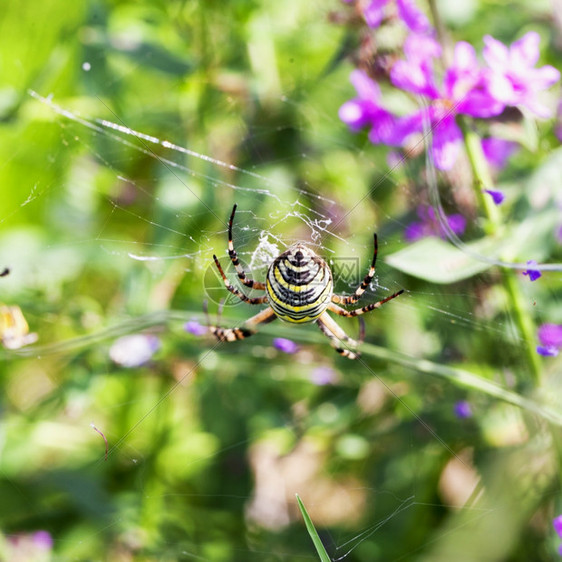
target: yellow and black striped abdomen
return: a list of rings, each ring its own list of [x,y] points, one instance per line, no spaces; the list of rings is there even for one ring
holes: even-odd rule
[[[275,259],[268,270],[266,288],[269,303],[277,316],[281,319],[288,322],[299,323],[311,322],[317,319],[326,309],[330,303],[333,291],[333,283],[331,271],[327,263],[316,255],[312,250],[301,244],[297,244]]]

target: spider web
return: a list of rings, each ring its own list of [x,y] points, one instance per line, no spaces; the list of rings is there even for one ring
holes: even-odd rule
[[[81,153],[79,167],[85,175],[91,165],[103,167],[116,183],[124,185],[134,193],[152,200],[155,206],[165,205],[165,194],[154,192],[154,179],[133,179],[123,168],[122,148],[146,155],[155,165],[155,176],[166,175],[176,197],[203,203],[197,213],[182,209],[181,201],[166,221],[138,213],[119,197],[106,196],[101,224],[95,235],[78,236],[72,243],[102,253],[111,261],[138,262],[148,268],[152,276],[159,276],[167,263],[179,264],[186,273],[206,271],[200,293],[216,303],[224,299],[224,287],[211,265],[212,253],[225,254],[227,238],[227,216],[204,202],[194,184],[229,197],[239,205],[234,228],[236,249],[255,279],[262,279],[272,259],[295,241],[305,241],[334,266],[343,253],[345,263],[353,263],[353,275],[341,275],[337,280],[340,290],[351,294],[368,268],[371,250],[371,231],[349,232],[342,218],[336,223],[333,209],[339,206],[335,200],[283,181],[257,167],[250,170],[241,168],[166,140],[137,131],[119,122],[84,116],[79,112],[66,109],[54,101],[31,90],[30,95],[52,113],[60,132],[61,149]],[[476,330],[500,334],[504,331],[500,325],[487,324],[456,311],[454,305],[448,305],[443,291],[424,290],[408,290],[409,295],[396,305],[406,313],[411,306],[410,298],[438,314],[457,329]],[[353,552],[407,510],[424,508],[414,497],[399,499],[391,495],[394,505],[391,511],[356,534],[331,538],[333,554],[337,560],[349,559]],[[372,301],[399,288],[391,269],[384,265],[384,250],[400,245],[405,223],[374,203],[380,222],[385,224],[390,234],[381,240],[379,267],[366,300]],[[22,354],[67,354],[84,347],[88,349],[96,342],[135,332],[144,325],[142,318],[137,321],[127,321],[88,337],[21,350]],[[192,371],[187,371],[162,397],[148,406],[145,416],[138,418],[126,435],[114,436],[115,441],[109,444],[109,455],[123,455],[133,463],[143,462],[127,443],[134,433],[141,432],[144,419],[155,415],[178,388],[192,378]],[[155,234],[149,242],[115,237],[113,231],[122,221],[145,224]],[[400,397],[400,393],[383,382],[387,393],[400,403],[432,437],[438,445],[454,454],[445,441]],[[278,515],[264,514],[258,504],[272,500],[266,495],[264,500],[258,490],[248,501],[248,515],[263,524],[280,524]],[[201,214],[211,215],[217,224],[217,230],[194,232],[184,226]],[[226,349],[219,351],[213,348],[200,357],[198,364],[210,367],[217,362],[216,353],[229,353]],[[255,196],[270,201],[269,212],[262,217],[252,210]],[[36,185],[22,206],[29,204],[37,197],[45,196],[55,188]],[[165,313],[144,316],[148,326],[173,318]],[[160,232],[165,237],[170,234],[181,241],[173,244],[154,241]],[[209,164],[211,172],[189,162]],[[78,195],[82,188],[74,184],[68,188]],[[234,172],[236,180],[227,180],[220,177]],[[226,305],[237,306],[237,299],[226,299]],[[228,308],[223,322],[237,324],[229,318]],[[363,363],[370,376],[377,377],[376,373]],[[298,341],[299,335],[291,329],[290,337]],[[237,448],[248,443],[244,441],[231,445]],[[239,317],[248,313],[240,306]],[[102,457],[95,465],[102,469]],[[105,439],[105,434],[90,424]],[[361,211],[357,209],[351,212],[360,215]],[[218,239],[222,249],[215,247]],[[306,159],[306,154],[294,157]],[[236,280],[231,268],[231,280]],[[346,217],[353,224],[353,217]],[[104,151],[97,150],[103,144]]]
[[[50,370],[55,362],[63,366],[84,354],[103,353],[114,338],[152,328],[164,339],[166,332],[193,316],[203,321],[202,302],[205,297],[217,305],[225,291],[212,266],[213,253],[226,258],[228,216],[233,203],[238,204],[234,232],[236,249],[254,278],[262,280],[272,258],[296,241],[307,242],[339,271],[337,290],[351,294],[368,269],[372,253],[372,232],[379,231],[379,258],[377,274],[363,302],[372,302],[403,287],[406,278],[385,263],[385,258],[404,247],[404,229],[416,216],[388,202],[393,191],[411,206],[428,204],[442,217],[441,200],[423,198],[413,189],[419,176],[415,165],[402,160],[379,171],[371,155],[378,150],[349,136],[347,146],[324,135],[325,125],[337,122],[336,114],[318,114],[315,104],[299,92],[287,91],[276,102],[297,107],[302,118],[296,129],[311,142],[316,140],[322,148],[287,155],[283,161],[259,153],[265,137],[279,134],[283,127],[243,132],[256,157],[250,166],[238,166],[204,146],[199,148],[186,143],[180,125],[171,125],[168,137],[150,134],[151,127],[137,115],[140,127],[107,106],[101,94],[92,107],[75,107],[67,100],[32,91],[33,109],[58,137],[58,150],[45,165],[52,174],[32,180],[18,205],[1,213],[0,222],[7,224],[25,208],[47,198],[64,198],[67,212],[51,218],[58,242],[45,245],[14,230],[3,235],[3,258],[14,270],[4,281],[6,299],[18,294],[23,278],[29,291],[59,291],[54,301],[64,301],[64,291],[91,262],[101,260],[112,276],[125,278],[137,267],[142,273],[130,282],[153,282],[176,268],[178,277],[198,279],[197,286],[185,289],[191,309],[182,312],[180,301],[172,313],[158,308],[158,299],[148,304],[130,299],[108,328],[93,311],[86,323],[92,329],[82,337],[45,339],[43,327],[58,322],[55,308],[33,308],[28,321],[40,333],[43,343],[19,351]],[[81,423],[75,433],[49,434],[47,439],[56,445],[69,437],[77,451],[96,450],[93,470],[104,470],[103,440],[90,429],[90,422],[109,440],[109,454],[127,465],[143,465],[132,491],[140,496],[155,494],[174,502],[197,497],[212,503],[213,494],[149,489],[144,483],[151,472],[142,446],[144,426],[169,404],[175,404],[198,374],[208,375],[232,357],[248,367],[242,355],[250,353],[268,363],[263,372],[240,374],[240,379],[270,381],[273,389],[294,381],[279,355],[271,355],[271,335],[285,335],[300,343],[300,331],[281,326],[233,349],[200,342],[204,350],[189,348],[187,364],[180,364],[176,381],[146,396],[127,397],[140,405],[126,433],[117,434],[101,423],[107,411],[124,411],[127,402],[98,403],[67,418]],[[405,325],[399,338],[385,343],[413,358],[422,357],[439,345],[437,334],[407,323],[421,307],[427,310],[439,329],[452,331],[460,340],[478,331],[501,343],[514,336],[500,319],[467,312],[466,301],[478,308],[481,299],[465,289],[412,281],[405,294],[379,316],[386,322]],[[417,450],[409,461],[409,497],[399,493],[403,483],[397,475],[396,491],[386,479],[382,488],[361,489],[360,480],[338,481],[342,460],[326,469],[343,491],[338,509],[344,513],[337,525],[355,508],[372,519],[355,521],[346,531],[326,539],[336,560],[366,559],[360,550],[383,539],[388,527],[400,528],[404,520],[434,507],[418,499],[423,470]],[[410,382],[410,387],[392,373],[393,368],[358,362],[352,366],[372,383],[359,399],[353,393],[359,381],[350,371],[348,383],[340,377],[341,398],[330,397],[313,406],[313,412],[326,424],[337,418],[336,408],[345,408],[345,400],[362,400],[365,413],[390,400],[404,420],[413,420],[406,432],[412,443],[422,435],[434,445],[435,451],[451,453],[461,473],[466,461],[448,445],[452,437],[435,431],[422,404],[409,403],[408,390],[420,383]],[[300,492],[296,489],[275,491],[280,482],[288,489],[298,481],[289,479],[291,461],[313,466],[315,452],[304,447],[280,462],[278,452],[255,446],[251,459],[255,485],[244,499],[247,519],[279,531],[296,519],[286,501],[286,494]],[[328,160],[313,162],[324,151],[337,156],[348,171],[348,193],[344,199],[327,184],[327,178],[336,177]],[[216,449],[203,443],[188,467],[225,457],[231,450],[245,449],[252,439],[248,436]],[[303,328],[300,360],[305,371],[319,360],[307,345],[333,353],[327,342],[306,343],[315,327]],[[252,313],[229,299],[222,322],[236,326]],[[364,464],[357,452],[366,442],[358,438],[340,441],[350,463]],[[184,549],[180,540],[170,548],[185,558],[213,560],[212,555]],[[300,433],[298,406],[292,421],[279,425],[285,439]],[[255,541],[252,550],[241,552],[242,560],[270,553],[267,542]],[[113,527],[123,533],[120,519],[110,516],[93,527],[100,534]],[[354,166],[359,165],[372,183],[354,191]],[[313,520],[330,526],[333,515],[313,506]],[[377,318],[368,319],[368,342],[378,339]],[[70,174],[65,177],[59,164],[71,160]],[[375,516],[364,505],[381,500]],[[506,370],[519,359],[517,354],[504,359]],[[344,102],[350,91],[343,86],[335,90]],[[335,365],[336,354],[320,362],[322,367]],[[215,499],[226,504],[233,499],[222,493]],[[237,388],[227,377],[221,381],[224,388]],[[429,173],[429,189],[436,191],[436,179]],[[279,477],[267,481],[267,466]],[[82,72],[91,71],[90,61],[83,61]],[[84,385],[87,373],[73,374]],[[290,168],[302,168],[304,172],[290,176]],[[474,510],[474,519],[491,515]],[[354,337],[354,322],[344,327]],[[83,222],[88,215],[97,217],[93,223]],[[438,407],[428,398],[432,415]],[[310,495],[319,504],[327,498]],[[198,294],[201,306],[191,306]],[[116,369],[107,358],[106,370]],[[60,465],[70,462],[61,454]],[[311,382],[295,378],[302,386]],[[402,350],[405,340],[412,347]],[[21,253],[22,243],[30,252]],[[75,225],[71,236],[67,225]]]

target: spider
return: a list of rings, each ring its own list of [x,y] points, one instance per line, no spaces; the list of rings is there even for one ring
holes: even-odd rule
[[[264,296],[252,298],[236,288],[226,276],[216,256],[212,256],[227,290],[246,303],[253,305],[268,304],[268,307],[246,321],[243,326],[234,328],[223,328],[211,325],[208,330],[220,341],[231,342],[246,338],[254,334],[258,325],[268,323],[277,318],[290,323],[316,323],[320,329],[329,339],[331,344],[339,354],[350,359],[356,359],[360,355],[356,348],[364,339],[364,321],[360,318],[360,334],[357,341],[349,337],[329,315],[328,311],[344,317],[355,317],[379,308],[384,304],[402,294],[403,289],[379,301],[357,309],[348,310],[338,305],[352,305],[358,302],[374,277],[378,248],[376,232],[374,236],[374,252],[371,266],[366,276],[352,296],[342,296],[333,294],[333,277],[329,265],[312,250],[301,243],[297,243],[281,254],[273,261],[268,270],[265,283],[248,279],[234,248],[232,232],[235,213],[237,208],[235,203],[229,220],[228,231],[228,254],[236,270],[240,282],[247,287],[266,292]],[[342,347],[343,342],[355,350]]]

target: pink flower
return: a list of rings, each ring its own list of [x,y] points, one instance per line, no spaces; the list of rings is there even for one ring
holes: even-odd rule
[[[412,35],[407,40],[405,46],[406,60],[398,61],[391,70],[391,81],[397,87],[415,94],[425,96],[431,100],[429,107],[400,120],[399,127],[404,138],[430,127],[432,131],[432,153],[436,167],[443,170],[448,170],[452,168],[461,149],[462,134],[454,119],[457,114],[464,114],[476,117],[490,117],[500,114],[504,108],[504,104],[495,99],[487,89],[484,73],[478,63],[473,47],[465,42],[458,42],[455,47],[452,65],[447,69],[441,87],[437,85],[434,76],[432,58],[440,54],[440,46],[431,38]]]
[[[559,350],[562,346],[562,325],[552,324],[544,324],[539,327],[538,334],[538,338],[541,345],[537,346],[536,352],[544,356],[554,356],[558,355]],[[562,527],[562,521],[561,524],[561,529]]]
[[[431,26],[426,16],[418,9],[413,0],[396,0],[396,5],[399,17],[411,31],[418,33],[426,33],[431,31]],[[386,6],[390,0],[371,0],[363,10],[363,15],[368,26],[372,28],[379,27],[383,19]]]
[[[484,37],[485,46],[483,50],[483,56],[490,69],[487,75],[490,91],[496,100],[512,106],[523,106],[540,117],[550,117],[551,111],[537,101],[537,94],[541,91],[547,89],[560,79],[560,72],[552,66],[548,65],[535,69],[539,56],[540,36],[535,32],[531,31],[508,47],[499,41],[488,35]]]
[[[339,118],[350,127],[353,131],[357,131],[366,126],[370,127],[369,138],[373,144],[383,143],[389,145],[400,145],[403,140],[397,129],[397,118],[380,105],[381,94],[378,85],[368,77],[366,73],[360,70],[354,70],[351,74],[350,79],[357,92],[358,96],[344,103],[339,110]]]

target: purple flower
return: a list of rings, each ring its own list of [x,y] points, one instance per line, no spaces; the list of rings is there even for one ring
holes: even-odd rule
[[[562,515],[558,515],[560,516],[555,517],[552,522],[555,531],[561,539],[562,537]]]
[[[369,139],[374,144],[380,143],[399,146],[402,141],[402,136],[396,136],[396,124],[397,118],[380,105],[381,94],[378,85],[368,77],[366,73],[360,70],[355,70],[351,73],[350,80],[357,92],[358,96],[343,104],[339,110],[339,118],[355,132],[366,126],[370,126]]]
[[[492,137],[488,137],[481,141],[483,151],[486,158],[491,165],[498,169],[500,169],[504,167],[509,157],[517,150],[519,145],[514,142]]]
[[[559,244],[562,244],[562,225],[558,227],[556,233],[556,237]]]
[[[184,330],[187,332],[192,334],[196,336],[203,336],[208,332],[208,328],[202,325],[196,320],[191,320],[184,324]]]
[[[461,149],[462,134],[455,121],[455,115],[462,114],[484,118],[500,114],[504,108],[504,104],[495,99],[488,91],[484,73],[478,63],[474,49],[468,42],[458,42],[455,47],[452,65],[446,70],[441,88],[436,85],[433,70],[432,57],[438,56],[440,48],[432,38],[412,35],[407,40],[405,46],[406,60],[398,61],[393,67],[390,75],[392,83],[397,87],[417,95],[422,95],[432,100],[429,107],[401,119],[398,125],[404,140],[411,134],[422,132],[429,127],[432,131],[432,154],[436,167],[443,170],[451,170]]]
[[[547,356],[554,356],[558,355],[559,350],[562,346],[562,325],[552,324],[542,324],[538,330],[538,338],[541,345],[537,346],[536,350],[540,355]]]
[[[523,275],[529,276],[528,277],[531,282],[535,281],[542,276],[542,273],[537,269],[533,267],[537,265],[537,262],[534,260],[530,260],[526,262],[528,266],[531,266],[527,270],[523,271]]]
[[[496,100],[500,101],[506,105],[514,106],[519,105],[525,107],[540,117],[548,117],[552,114],[548,108],[538,102],[537,95],[540,91],[547,89],[560,79],[560,72],[549,64],[540,68],[535,68],[539,55],[540,36],[536,32],[530,31],[521,38],[513,43],[509,48],[499,41],[488,35],[484,37],[485,46],[483,50],[483,56],[490,69],[487,75],[490,91]]]
[[[429,236],[439,236],[445,239],[446,233],[436,219],[434,208],[419,206],[417,210],[417,215],[422,220],[411,223],[406,229],[404,235],[406,241],[411,242]],[[449,227],[455,234],[460,235],[464,233],[466,226],[466,220],[461,214],[454,214],[447,217]]]
[[[133,334],[135,335],[124,336],[116,340],[111,347],[109,351],[109,355],[112,360],[119,365],[130,368],[140,366],[148,362],[156,351],[160,348],[160,341],[156,336],[147,334]]]
[[[32,561],[51,560],[51,552],[53,545],[53,540],[49,532],[41,530],[33,533],[25,534],[18,534],[10,536],[2,550],[6,557],[1,559],[17,561],[21,560]]]
[[[504,201],[505,197],[505,196],[502,191],[485,189],[483,192],[489,194],[492,198],[495,205],[499,205]]]
[[[33,543],[38,549],[43,550],[51,550],[53,545],[53,540],[50,534],[47,531],[41,530],[35,532],[32,537]]]
[[[548,323],[540,326],[538,332],[538,336],[539,340],[543,345],[547,346],[558,347],[562,347],[562,325],[552,324]]]
[[[426,16],[418,9],[413,0],[396,0],[396,6],[399,18],[403,21],[410,30],[416,33],[426,33],[431,31],[431,26]],[[390,0],[370,0],[363,10],[363,15],[368,26],[372,28],[378,28],[384,17],[385,8]]]
[[[545,356],[549,356],[553,357],[558,355],[559,351],[555,348],[538,345],[536,348],[536,352],[541,355]]]
[[[321,386],[325,385],[332,384],[337,380],[337,374],[331,367],[327,366],[320,366],[315,368],[312,372],[310,377],[312,382],[316,385]]]
[[[464,419],[472,417],[472,412],[471,407],[469,401],[459,401],[455,403],[454,408],[454,412],[456,417],[460,419]]]
[[[291,340],[283,338],[274,338],[273,342],[273,346],[280,351],[284,352],[282,353],[293,354],[298,351],[298,345]]]

